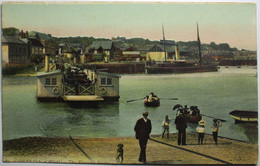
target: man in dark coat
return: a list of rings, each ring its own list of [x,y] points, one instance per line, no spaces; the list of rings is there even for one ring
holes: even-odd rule
[[[139,144],[141,151],[140,150],[139,162],[147,163],[146,162],[146,148],[149,137],[149,135],[151,132],[152,127],[151,125],[151,121],[146,117],[148,117],[148,113],[149,112],[145,111],[143,113],[143,118],[138,119],[134,128],[134,129],[136,133],[136,139],[139,139]]]
[[[183,111],[181,111],[178,116],[177,116],[175,120],[176,128],[178,131],[178,145],[186,145],[186,130],[187,126],[186,119],[183,113],[181,112]]]

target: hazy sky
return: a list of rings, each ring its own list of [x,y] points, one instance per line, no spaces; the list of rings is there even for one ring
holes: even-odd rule
[[[200,37],[202,43],[209,43],[213,41],[217,43],[229,43],[231,47],[250,49],[256,50],[257,47],[256,42],[256,4],[252,3],[198,3],[81,3],[47,3],[25,3],[21,4],[13,3],[2,3],[2,27],[15,27],[21,30],[35,30],[40,32],[49,33],[56,37],[67,36],[88,36],[110,38],[112,37],[123,36],[127,38],[138,37],[147,38],[151,40],[158,40],[162,39],[162,23],[164,26],[166,40],[167,39],[178,41],[192,41],[196,40],[196,24],[199,23]]]

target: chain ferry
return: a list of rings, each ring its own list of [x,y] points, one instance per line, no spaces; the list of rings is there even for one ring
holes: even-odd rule
[[[39,73],[36,75],[37,81],[37,99],[40,101],[54,101],[77,102],[89,102],[112,101],[118,101],[120,97],[119,94],[119,80],[120,76],[113,74],[101,71],[89,69],[84,69],[64,64],[65,71],[61,70],[49,71],[48,56],[45,56],[45,72]]]

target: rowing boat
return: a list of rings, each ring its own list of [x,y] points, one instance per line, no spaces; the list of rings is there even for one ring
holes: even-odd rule
[[[150,107],[156,107],[160,105],[160,99],[156,99],[158,100],[153,100],[149,102],[150,101],[146,100],[144,101],[144,105]]]
[[[235,122],[257,122],[258,120],[258,113],[257,111],[253,111],[237,110],[233,110],[235,111],[231,111],[229,114],[234,120],[235,118]]]

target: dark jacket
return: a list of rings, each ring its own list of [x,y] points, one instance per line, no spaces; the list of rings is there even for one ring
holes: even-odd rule
[[[185,116],[182,114],[181,114],[177,116],[175,120],[176,128],[178,130],[183,130],[187,128],[187,125]]]
[[[149,137],[150,132],[151,134],[152,125],[151,127],[151,122],[148,118],[146,123],[143,118],[140,118],[136,123],[135,127],[134,128],[134,129],[136,133],[136,138],[139,139],[148,139]]]

